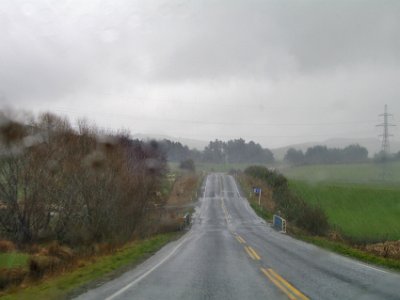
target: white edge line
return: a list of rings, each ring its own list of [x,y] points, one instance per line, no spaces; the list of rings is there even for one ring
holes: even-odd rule
[[[107,300],[111,300],[125,292],[127,290],[134,285],[139,282],[146,277],[161,265],[167,260],[185,243],[189,236],[188,236],[181,242],[165,257],[158,263],[150,269],[140,276],[133,281],[128,284],[113,294],[106,298],[104,299]]]
[[[203,200],[206,196],[207,187],[208,181],[208,174],[206,178],[204,193],[203,198]]]
[[[236,189],[236,191],[238,195],[239,198],[241,198],[240,191],[239,193],[238,187],[235,180],[231,175],[230,178],[231,176],[231,181],[232,179]]]
[[[370,269],[384,273],[390,273],[386,271],[372,266],[362,263],[356,261],[352,261],[359,265]]]

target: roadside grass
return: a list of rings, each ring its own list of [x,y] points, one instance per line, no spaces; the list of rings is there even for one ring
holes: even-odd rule
[[[308,235],[306,235],[300,231],[295,230],[290,234],[296,238],[342,255],[368,263],[389,268],[400,272],[400,261],[398,260],[375,255],[359,249],[355,246],[350,245],[345,242],[329,240],[328,238]],[[251,201],[249,198],[250,205],[259,216],[269,222],[272,214],[259,207],[255,200]],[[321,186],[322,184],[311,186],[307,183],[299,181],[290,181],[291,189],[296,184],[298,189],[302,186],[306,186],[306,189],[311,189],[316,186]],[[242,175],[239,180],[241,187],[245,192],[249,192],[249,183]],[[373,218],[375,213],[373,206],[366,210],[370,213],[369,218]],[[395,194],[400,193],[400,189],[393,189],[381,187],[384,191],[394,191]],[[363,206],[363,197],[360,196],[355,206],[359,205]],[[366,195],[369,187],[361,186],[353,186],[354,189],[361,188],[367,189]],[[393,222],[396,229],[400,227],[399,222]],[[375,205],[380,205],[379,200],[372,201]],[[399,207],[395,202],[394,206],[397,210]],[[352,188],[344,184],[343,188]],[[400,203],[400,197],[397,196],[398,201],[396,202]],[[390,213],[390,214],[393,219],[395,214]],[[391,209],[383,209],[386,212]],[[362,216],[359,216],[361,220],[362,223]],[[368,225],[368,229],[372,227]],[[325,189],[327,186],[325,183]],[[374,189],[372,186],[370,189]]]
[[[122,248],[115,253],[110,255],[99,257],[93,262],[87,262],[82,266],[74,271],[63,274],[57,275],[53,278],[49,278],[38,284],[30,286],[26,288],[18,288],[0,298],[3,300],[17,300],[64,299],[75,290],[115,272],[124,267],[128,266],[132,267],[147,258],[153,254],[166,244],[180,236],[180,233],[168,233],[158,235],[145,240],[133,242]]]
[[[345,256],[357,259],[364,262],[386,267],[400,272],[400,260],[397,260],[374,255],[350,246],[343,243],[339,242],[332,241],[322,237],[309,236],[299,235],[295,235],[295,237],[309,243],[311,243],[322,248],[338,253]]]
[[[400,162],[392,162],[385,165],[371,162],[372,163],[352,164],[342,164],[320,165],[306,165],[287,168],[283,168],[279,171],[289,179],[306,181],[314,183],[319,182],[356,183],[381,186],[379,185],[394,186],[399,185],[400,181]],[[388,175],[385,181],[382,180],[382,174],[384,166]]]
[[[298,239],[302,240],[306,242],[336,253],[368,263],[378,265],[376,266],[381,266],[398,271],[400,271],[400,261],[398,260],[383,257],[374,255],[358,249],[348,245],[342,242],[333,241],[323,237],[313,236],[293,233],[291,235]],[[272,215],[261,208],[255,203],[250,203],[251,206],[257,214],[260,217],[267,221],[272,221]]]
[[[5,268],[10,268],[27,267],[27,263],[29,258],[29,255],[24,253],[14,252],[10,252],[12,253],[0,253],[0,269]]]
[[[202,183],[203,177],[197,173],[193,173],[187,172],[186,173],[182,172],[175,180],[173,184],[167,201],[167,205],[185,205],[193,202],[193,200],[196,200],[199,187]]]
[[[272,198],[272,194],[266,183],[260,180],[248,177],[242,174],[242,175],[236,177],[241,189],[248,201],[249,201],[250,205],[257,214],[257,215],[266,220],[271,222],[273,218],[273,213],[272,213],[274,205]],[[253,186],[256,186],[262,189],[261,202],[260,200],[261,206],[258,204],[258,196],[253,194]]]
[[[327,183],[310,184],[302,181],[289,181],[290,189],[300,196],[307,202],[320,207],[324,210],[328,217],[328,221],[332,228],[341,233],[345,238],[358,243],[366,243],[400,239],[400,224],[399,220],[400,210],[400,187],[373,186]]]
[[[271,222],[273,218],[273,214],[269,212],[262,207],[257,204],[259,203],[251,202],[250,201],[250,205],[259,217],[260,217],[267,221]]]

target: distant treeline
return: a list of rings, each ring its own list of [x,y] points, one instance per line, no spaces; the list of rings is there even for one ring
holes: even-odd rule
[[[156,204],[162,204],[161,192],[166,172],[166,157],[157,142],[143,142],[130,139],[128,133],[105,133],[93,126],[89,126],[84,122],[79,122],[77,129],[73,129],[67,120],[51,114],[43,114],[37,119],[23,124],[10,119],[0,113],[0,238],[7,238],[19,244],[32,243],[42,241],[55,240],[72,245],[89,245],[100,242],[121,243],[132,238],[137,230],[146,230],[144,224],[146,213]]]
[[[188,160],[192,160],[196,162],[215,163],[230,163],[269,164],[275,161],[273,153],[268,149],[264,148],[259,144],[252,141],[248,142],[242,139],[236,139],[225,142],[219,140],[211,141],[202,152],[195,149],[191,149],[187,146],[180,143],[168,140],[161,141],[161,146],[167,157],[168,161],[175,162],[180,162]],[[347,163],[358,163],[368,161],[368,149],[359,145],[351,145],[342,149],[336,148],[329,148],[317,145],[309,148],[304,152],[293,148],[288,149],[283,160],[293,165],[310,164],[324,164]]]
[[[262,148],[261,145],[252,141],[248,142],[242,139],[236,139],[225,142],[218,140],[212,141],[207,145],[203,151],[189,149],[187,146],[183,145],[179,142],[175,142],[168,140],[163,140],[161,143],[164,150],[167,155],[169,161],[176,162],[180,162],[186,160],[191,159],[197,162],[216,163],[270,163],[274,162],[274,157],[272,152],[268,149]]]
[[[359,145],[351,145],[346,147],[342,149],[336,148],[327,148],[326,146],[322,146],[318,145],[313,147],[308,148],[303,154],[303,150],[297,150],[293,148],[288,149],[283,160],[291,164],[297,165],[306,164],[325,164],[348,163],[357,163],[364,162],[368,161],[368,151],[366,148]]]
[[[379,163],[386,162],[391,162],[400,161],[400,151],[396,153],[392,154],[386,154],[382,151],[374,155],[374,161]]]

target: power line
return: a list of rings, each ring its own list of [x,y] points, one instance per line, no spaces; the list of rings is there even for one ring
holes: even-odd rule
[[[347,125],[366,124],[370,124],[375,121],[369,120],[362,121],[334,122],[329,122],[307,123],[274,123],[252,122],[235,122],[213,121],[196,120],[163,118],[148,118],[141,116],[135,116],[127,114],[114,113],[106,112],[97,112],[97,114],[105,115],[108,117],[119,117],[128,118],[132,120],[139,120],[153,122],[183,123],[195,124],[212,125],[240,126],[248,125],[249,126],[308,126],[328,126]],[[65,113],[85,113],[76,110],[68,109],[55,109],[55,111]]]

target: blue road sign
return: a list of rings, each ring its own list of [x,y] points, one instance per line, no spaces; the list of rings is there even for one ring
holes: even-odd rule
[[[261,188],[254,187],[253,190],[254,194],[258,194],[257,195],[261,193]]]

